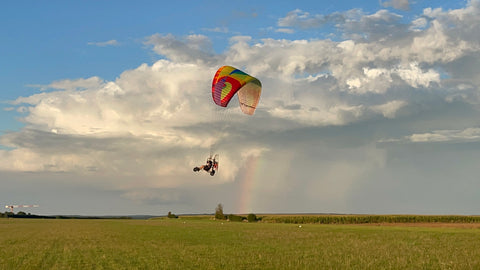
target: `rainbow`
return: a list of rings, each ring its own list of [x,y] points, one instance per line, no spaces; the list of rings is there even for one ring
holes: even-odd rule
[[[256,189],[258,189],[257,181],[260,177],[261,166],[262,162],[259,156],[249,156],[246,161],[244,174],[241,178],[240,183],[240,189],[239,198],[237,202],[236,213],[240,214],[244,214],[253,213],[254,209],[253,208],[255,193]]]
[[[287,153],[279,153],[281,158],[275,158],[274,161],[266,155],[262,154],[249,156],[246,160],[243,172],[239,175],[238,188],[238,198],[235,207],[236,214],[247,214],[252,213],[256,214],[265,209],[273,206],[276,207],[275,205],[268,205],[268,201],[265,201],[263,192],[265,188],[273,192],[282,185],[286,184],[285,179],[291,172],[293,161],[291,156]],[[269,164],[273,162],[276,164]]]

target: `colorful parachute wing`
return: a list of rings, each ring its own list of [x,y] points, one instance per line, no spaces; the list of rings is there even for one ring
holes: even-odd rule
[[[250,115],[253,115],[260,98],[261,92],[261,82],[257,79],[249,75],[242,71],[230,66],[224,66],[219,68],[214,77],[212,84],[212,96],[215,103],[220,106],[225,107],[228,105],[233,96],[237,93],[239,99],[240,107],[243,113]]]

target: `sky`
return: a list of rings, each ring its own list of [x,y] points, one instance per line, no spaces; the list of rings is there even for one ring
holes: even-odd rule
[[[456,1],[389,0],[285,1],[208,1],[80,1],[9,1],[2,4],[0,17],[0,204],[38,204],[38,208],[20,209],[35,214],[129,215],[140,214],[156,215],[213,213],[220,202],[227,213],[461,214],[466,215],[480,214],[480,78],[477,74],[480,62],[480,0]],[[223,65],[235,66],[262,81],[262,95],[254,116],[242,114],[234,98],[227,108],[216,107],[211,98],[211,83],[216,70]],[[203,164],[212,151],[220,156],[220,165],[216,176],[192,171],[193,167]]]

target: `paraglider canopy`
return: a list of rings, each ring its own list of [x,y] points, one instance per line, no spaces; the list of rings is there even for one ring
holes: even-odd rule
[[[253,115],[260,98],[261,90],[261,82],[257,79],[240,70],[230,66],[223,66],[217,70],[212,83],[212,97],[214,101],[218,106],[227,107],[233,96],[237,93],[239,99],[240,107],[243,113],[250,115]]]

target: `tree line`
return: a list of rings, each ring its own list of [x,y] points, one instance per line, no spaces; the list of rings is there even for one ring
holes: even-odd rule
[[[223,206],[220,202],[215,209],[215,214],[214,216],[216,220],[218,220],[241,221],[256,222],[260,220],[262,220],[255,215],[255,214],[251,213],[246,216],[237,215],[231,214],[224,214],[223,207]],[[169,211],[167,215],[168,218],[178,218],[178,216]]]
[[[0,218],[20,218],[29,219],[27,218],[36,219],[132,219],[131,217],[125,216],[78,216],[72,215],[74,216],[55,215],[51,216],[42,215],[38,215],[22,212],[24,211],[19,211],[18,213],[8,212],[0,213]]]

